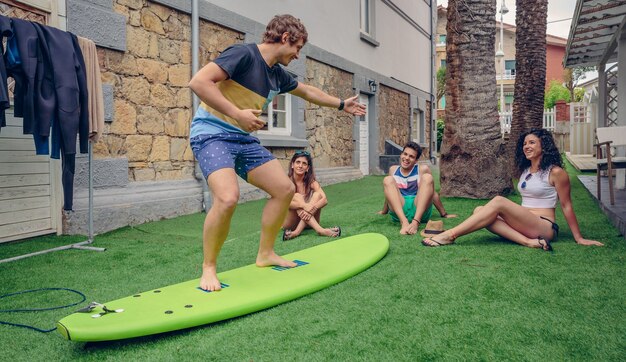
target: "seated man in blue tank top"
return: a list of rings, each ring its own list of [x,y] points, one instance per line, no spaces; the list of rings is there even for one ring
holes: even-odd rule
[[[444,218],[456,217],[456,215],[447,214],[440,200],[439,196],[434,190],[434,181],[428,165],[418,165],[417,163],[422,153],[421,147],[416,142],[408,142],[404,147],[400,159],[400,164],[391,166],[388,176],[384,178],[383,183],[385,198],[385,204],[379,214],[390,214],[393,221],[401,223],[400,235],[414,235],[418,230],[420,224],[428,221],[431,217],[433,204]]]

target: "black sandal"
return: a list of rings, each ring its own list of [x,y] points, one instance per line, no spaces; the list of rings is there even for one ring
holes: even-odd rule
[[[545,239],[541,237],[538,237],[538,243],[544,251],[548,251],[552,252],[553,250],[553,249],[550,242]],[[543,239],[544,243],[541,242]]]
[[[296,237],[291,235],[293,232],[293,230],[289,229],[283,229],[282,240],[285,241],[290,240],[294,238]]]

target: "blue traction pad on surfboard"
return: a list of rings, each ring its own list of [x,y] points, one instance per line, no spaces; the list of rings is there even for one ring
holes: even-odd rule
[[[272,267],[272,269],[278,271],[282,271],[292,269],[297,267],[302,266],[309,264],[308,262],[297,260],[292,260],[297,264],[296,267],[291,268],[287,267],[276,266]]]
[[[195,288],[201,291],[206,293],[210,293],[212,291],[202,289],[202,288],[199,287]],[[230,286],[229,285],[224,283],[220,283],[222,288],[226,288]]]

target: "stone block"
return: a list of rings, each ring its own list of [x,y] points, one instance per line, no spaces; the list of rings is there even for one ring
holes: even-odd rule
[[[179,65],[173,65],[169,67],[168,72],[168,76],[169,82],[172,86],[181,87],[187,87],[190,80],[191,74],[191,67],[186,64],[181,64]]]
[[[174,13],[172,9],[168,7],[154,2],[148,1],[147,4],[147,8],[145,9],[148,9],[157,16],[162,21],[166,21],[171,15],[180,16],[186,16],[188,15],[178,12]]]
[[[166,31],[167,37],[174,40],[185,41],[190,41],[190,38],[186,36],[191,34],[186,30],[189,26],[184,25],[182,21],[177,17],[172,16],[168,20],[163,23],[164,30]]]
[[[146,8],[141,10],[141,24],[144,29],[148,31],[156,33],[161,35],[165,35],[165,30],[164,30],[162,21],[155,13],[151,11]]]
[[[170,152],[170,146],[169,137],[165,136],[156,136],[154,138],[148,161],[165,161],[169,160]]]
[[[108,156],[114,157],[122,154],[125,138],[124,138],[110,134],[108,134],[107,137],[103,137],[101,140],[105,143],[108,150]]]
[[[184,64],[191,64],[191,42],[183,42],[181,45],[181,63]]]
[[[156,59],[160,59],[159,56],[159,37],[155,34],[150,34],[150,35],[147,42],[148,44],[148,52],[147,57],[149,58]]]
[[[179,90],[178,90],[176,98],[176,106],[180,108],[186,108],[190,109],[192,106],[192,94],[191,90],[187,87],[185,87]]]
[[[129,24],[135,27],[137,27],[141,26],[141,12],[137,10],[132,10],[134,11],[129,11],[129,21],[128,19]]]
[[[126,6],[127,7],[131,9],[138,10],[143,8],[143,0],[116,0],[116,2],[120,5]]]
[[[187,137],[189,134],[189,128],[191,120],[191,113],[189,109],[181,109],[171,109],[168,113],[166,118],[165,127],[165,132],[169,135],[175,137]]]
[[[138,59],[137,63],[140,73],[144,75],[148,81],[152,83],[156,83],[165,84],[168,78],[168,71],[167,73],[168,66],[167,64],[156,60],[150,59]]]
[[[123,82],[121,92],[124,97],[129,101],[134,103],[138,105],[156,105],[151,102],[151,90],[150,85],[148,81],[142,77],[126,77]]]
[[[183,160],[188,161],[194,161],[195,159],[193,152],[193,151],[190,146],[191,145],[187,145],[187,147],[183,156]]]
[[[111,123],[109,131],[111,133],[120,135],[127,134],[137,134],[136,121],[137,115],[134,106],[130,103],[123,100],[115,100],[115,113],[116,117],[114,122]]]
[[[184,156],[186,151],[189,146],[189,141],[184,138],[171,138],[170,151],[169,159],[176,161],[180,161],[184,160]]]
[[[128,39],[127,46],[130,54],[139,57],[147,57],[149,54],[150,41],[150,37],[156,35],[149,32],[141,27],[135,27],[130,25],[127,27]]]
[[[145,134],[150,134],[155,135],[164,133],[164,121],[163,117],[157,108],[149,106],[138,106],[137,127],[138,133]]]
[[[176,101],[175,94],[170,88],[165,85],[161,84],[153,84],[150,89],[150,105],[157,107],[168,108],[176,106]]]
[[[158,39],[158,43],[159,55],[162,60],[168,63],[173,64],[177,64],[180,62],[181,46],[180,42],[168,39],[162,38]]]
[[[126,51],[126,18],[122,15],[115,13],[111,8],[104,5],[108,2],[101,0],[94,0],[90,1],[76,0],[68,0],[66,13],[67,15],[67,30],[77,35],[93,40],[99,46],[122,51]],[[98,23],[98,27],[93,25]],[[94,7],[93,3],[97,3]]]
[[[111,52],[107,52],[106,55],[105,65],[107,69],[120,75],[135,76],[139,74],[136,59],[132,54],[128,53]]]
[[[151,150],[152,144],[152,136],[138,135],[129,135],[126,139],[124,146],[128,160],[131,161],[142,161],[147,160]]]
[[[105,158],[103,159],[92,159],[92,185],[94,188],[113,187],[124,187],[128,185],[128,160],[125,158]],[[88,156],[85,154],[79,154],[76,158],[76,168],[74,180],[74,186],[76,190],[88,188],[89,182],[89,167]]]

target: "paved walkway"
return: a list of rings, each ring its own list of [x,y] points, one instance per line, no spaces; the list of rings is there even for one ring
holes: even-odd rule
[[[597,198],[597,180],[596,176],[584,176],[580,175],[579,179],[591,194],[604,212],[608,216],[612,223],[626,239],[626,190],[615,189],[615,205],[610,205],[610,199],[608,181],[608,177],[601,177],[601,202]]]

